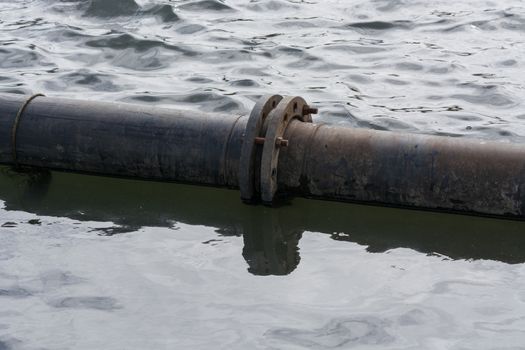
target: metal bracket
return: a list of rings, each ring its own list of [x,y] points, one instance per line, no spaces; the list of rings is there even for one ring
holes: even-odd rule
[[[282,100],[282,96],[278,95],[267,95],[261,97],[257,102],[252,110],[246,125],[241,152],[239,174],[239,186],[241,194],[241,199],[245,202],[252,202],[254,199],[254,195],[257,191],[258,183],[255,179],[258,166],[256,159],[257,158],[256,151],[258,147],[264,140],[264,129],[263,131],[264,122],[269,114],[278,104]]]
[[[312,122],[311,112],[315,114],[318,110],[309,107],[303,98],[299,97],[287,96],[281,100],[277,106],[270,113],[267,118],[267,124],[261,161],[260,172],[260,190],[261,198],[264,203],[272,203],[273,199],[278,187],[277,182],[277,171],[278,159],[281,147],[286,147],[289,141],[282,138],[288,125],[292,120],[297,119],[303,122]]]

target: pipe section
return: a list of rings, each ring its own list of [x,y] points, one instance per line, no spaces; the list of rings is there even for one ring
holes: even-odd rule
[[[293,140],[281,156],[279,175],[280,190],[304,196],[342,201],[361,202],[464,212],[492,215],[525,218],[525,145],[477,140],[338,127],[329,125],[312,125],[294,122],[287,128],[286,138]]]
[[[70,171],[168,181],[174,181],[217,186],[238,187],[238,174],[240,151],[246,119],[238,116],[216,115],[179,110],[171,110],[138,105],[85,101],[58,98],[38,97],[25,107],[16,131],[16,158],[19,165]],[[16,113],[28,98],[16,95],[0,95],[0,163],[14,164],[11,135]]]
[[[28,97],[17,95],[0,95],[0,163],[68,171],[208,185],[241,189],[242,199],[246,201],[262,200],[271,203],[276,195],[291,195],[350,202],[359,202],[520,218],[525,218],[525,145],[340,127],[312,123],[310,113],[317,112],[298,97],[265,96],[257,103],[250,116],[215,115],[142,106],[39,97],[26,104]]]

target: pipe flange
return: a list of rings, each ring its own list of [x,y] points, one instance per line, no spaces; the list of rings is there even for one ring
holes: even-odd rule
[[[253,202],[256,190],[256,183],[255,179],[256,169],[256,151],[261,139],[264,135],[263,125],[266,119],[269,114],[278,104],[282,100],[282,96],[278,95],[267,95],[261,97],[256,103],[248,119],[243,137],[243,142],[241,152],[239,170],[239,186],[241,194],[241,199],[245,202]],[[257,165],[257,170],[260,168]]]
[[[267,124],[261,161],[260,178],[260,186],[261,198],[264,203],[271,204],[278,187],[277,182],[277,167],[280,148],[288,146],[288,140],[283,139],[284,133],[289,123],[295,119],[311,123],[312,121],[311,113],[316,113],[316,109],[309,107],[303,98],[299,97],[287,96],[281,100],[277,106],[270,113],[267,118]]]

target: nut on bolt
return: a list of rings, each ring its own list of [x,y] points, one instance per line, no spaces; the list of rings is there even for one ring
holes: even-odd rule
[[[281,147],[287,147],[289,143],[289,140],[285,139],[284,139],[281,137],[277,137],[275,142],[276,146]]]
[[[265,138],[263,137],[255,137],[254,141],[256,145],[257,144],[261,145],[264,144],[265,140]]]
[[[311,107],[307,105],[306,104],[303,108],[303,115],[312,114],[317,114],[318,112],[318,108]]]

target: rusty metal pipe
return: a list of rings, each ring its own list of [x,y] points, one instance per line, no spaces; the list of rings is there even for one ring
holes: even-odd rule
[[[281,151],[279,174],[279,188],[299,195],[332,200],[362,202],[434,209],[523,218],[525,214],[525,145],[481,140],[412,134],[301,123],[295,121],[289,125],[285,137],[292,141],[286,149]]]
[[[272,96],[257,104],[250,116],[209,115],[209,114],[132,105],[38,97],[26,105],[27,96],[0,95],[0,163],[69,171],[236,188],[254,196],[272,200],[275,193],[342,201],[445,210],[525,219],[525,145],[347,128],[314,124],[306,113],[317,112],[300,98]],[[252,116],[263,118],[256,124]]]

